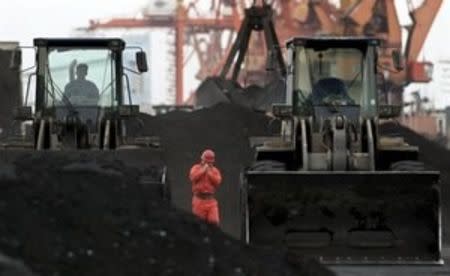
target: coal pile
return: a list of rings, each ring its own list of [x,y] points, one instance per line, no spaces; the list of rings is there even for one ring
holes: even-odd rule
[[[77,164],[63,156],[56,158],[43,158],[29,155],[21,157],[13,164],[3,164],[0,185],[0,216],[2,220],[0,227],[0,248],[6,255],[23,260],[30,269],[40,275],[329,275],[326,270],[314,262],[305,262],[302,268],[293,268],[287,265],[282,253],[249,248],[228,237],[215,227],[202,223],[192,216],[170,207],[157,196],[149,187],[138,183],[139,173],[119,161],[109,162],[100,159],[91,165]],[[28,275],[26,274],[4,274],[8,275]]]
[[[168,181],[171,187],[172,201],[177,207],[189,212],[191,211],[191,185],[188,179],[188,174],[192,165],[199,161],[200,153],[207,148],[212,148],[216,153],[216,164],[223,174],[223,182],[217,193],[220,206],[222,230],[235,238],[239,238],[241,232],[240,225],[239,197],[240,179],[240,172],[253,161],[254,154],[249,145],[248,136],[255,136],[270,135],[278,126],[277,121],[271,121],[263,114],[259,114],[240,106],[229,104],[219,104],[214,107],[202,109],[191,113],[181,112],[174,112],[156,117],[142,115],[139,123],[129,130],[135,134],[160,136],[164,150],[164,159],[168,168]]]
[[[407,143],[419,147],[419,160],[423,162],[428,167],[434,170],[437,170],[441,172],[441,195],[443,207],[443,211],[442,215],[443,221],[443,239],[445,244],[450,244],[450,223],[449,219],[450,209],[450,151],[446,149],[441,145],[424,137],[409,129],[397,123],[391,122],[380,125],[380,131],[383,135],[398,136],[404,137]]]
[[[17,156],[3,154],[0,159],[0,251],[6,255],[21,260],[34,272],[40,275],[261,275],[330,275],[330,272],[316,262],[301,259],[298,266],[289,266],[284,252],[248,247],[230,237],[215,227],[204,224],[190,214],[191,189],[187,174],[192,164],[198,161],[201,151],[208,146],[217,152],[217,166],[223,171],[224,183],[217,193],[221,205],[222,229],[236,238],[240,234],[238,204],[239,174],[252,159],[253,153],[248,144],[248,136],[269,134],[277,126],[263,115],[232,105],[219,105],[213,108],[201,110],[192,113],[174,112],[158,117],[143,116],[127,129],[137,135],[156,135],[161,137],[164,149],[163,156],[155,156],[151,163],[160,164],[162,160],[168,167],[168,181],[171,186],[174,208],[163,201],[151,186],[139,182],[142,171],[124,161],[98,158],[92,161],[90,157],[81,155],[74,161],[68,153],[49,157],[48,153],[36,153]]]
[[[450,152],[446,148],[439,144],[424,137],[410,129],[399,124],[398,123],[390,122],[381,125],[379,130],[381,134],[386,135],[395,136],[399,136],[404,137],[406,141],[411,145],[418,146],[419,148],[419,158],[420,160],[445,174],[450,173]]]
[[[0,276],[31,276],[35,275],[23,264],[23,262],[13,259],[2,254],[0,254]]]

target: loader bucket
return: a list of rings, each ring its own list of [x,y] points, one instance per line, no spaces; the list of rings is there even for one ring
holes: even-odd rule
[[[169,189],[166,182],[166,167],[164,166],[161,149],[145,148],[137,148],[133,149],[119,149],[112,151],[84,150],[41,151],[21,149],[4,149],[0,151],[0,181],[6,180],[10,183],[16,181],[23,181],[32,182],[32,178],[41,175],[46,178],[57,179],[66,177],[75,174],[79,177],[85,175],[97,174],[106,178],[115,177],[128,177],[132,175],[133,179],[126,179],[126,182],[135,182],[144,185],[152,191],[156,198],[168,199],[169,195]]]
[[[210,107],[216,104],[221,103],[229,103],[230,101],[227,95],[230,91],[232,91],[237,88],[238,85],[228,80],[218,77],[211,77],[206,79],[201,83],[196,92],[195,97],[195,107]]]
[[[249,243],[261,246],[281,247],[286,249],[291,260],[301,256],[309,256],[328,264],[441,264],[441,223],[439,185],[439,173],[431,171],[326,172],[248,171],[244,176],[241,198],[243,238]]]

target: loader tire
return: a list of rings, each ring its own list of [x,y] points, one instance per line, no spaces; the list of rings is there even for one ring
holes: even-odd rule
[[[263,161],[258,161],[253,164],[250,168],[251,171],[285,171],[286,169],[286,165],[283,163],[278,161],[270,160],[265,160]]]
[[[390,169],[394,171],[423,171],[425,170],[425,166],[423,162],[411,160],[405,160],[403,161],[399,161],[392,164],[391,163]]]

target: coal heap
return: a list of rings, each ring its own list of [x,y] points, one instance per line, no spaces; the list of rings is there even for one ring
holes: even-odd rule
[[[23,262],[13,259],[2,254],[0,254],[0,276],[31,276],[35,275],[23,264]]]
[[[168,170],[168,180],[171,186],[172,201],[177,207],[190,212],[191,208],[191,185],[188,179],[188,174],[192,165],[199,161],[200,153],[207,148],[212,148],[216,153],[216,164],[223,174],[223,182],[217,193],[220,206],[220,213],[223,231],[236,238],[240,237],[240,219],[239,202],[240,172],[252,162],[254,153],[249,146],[248,137],[253,136],[269,135],[278,126],[277,122],[272,122],[263,114],[258,114],[240,106],[229,104],[220,104],[210,108],[202,109],[191,113],[181,112],[173,112],[157,117],[142,115],[139,123],[135,124],[130,130],[133,134],[148,135],[156,135],[160,137],[164,151],[164,157]]]
[[[424,137],[410,129],[399,124],[394,122],[387,123],[381,124],[379,130],[381,134],[392,136],[399,136],[404,137],[406,141],[411,145],[418,146],[419,148],[419,159],[426,164],[431,166],[435,169],[440,171],[444,174],[450,173],[450,166],[447,164],[450,164],[450,152],[446,148],[439,144]]]
[[[286,264],[282,254],[249,248],[230,238],[213,226],[206,225],[189,214],[184,213],[169,206],[164,202],[147,186],[138,183],[138,176],[135,170],[117,162],[107,163],[90,164],[96,169],[71,163],[64,158],[38,158],[31,156],[25,156],[15,162],[14,167],[4,164],[0,184],[0,216],[2,220],[0,227],[0,247],[6,255],[22,259],[33,271],[42,275],[294,275],[302,271],[295,271]],[[15,175],[10,171],[20,171],[32,165],[36,165],[25,174]],[[313,262],[306,264],[306,269],[323,269]]]
[[[404,137],[407,143],[419,147],[419,160],[432,169],[440,171],[441,175],[441,195],[443,207],[442,217],[443,219],[443,240],[445,244],[450,244],[450,220],[449,222],[450,205],[449,201],[450,197],[450,151],[446,149],[441,145],[422,136],[413,131],[412,130],[394,122],[390,122],[381,125],[379,130],[383,135],[398,136]]]
[[[5,255],[22,260],[31,270],[40,275],[300,275],[331,275],[329,271],[314,261],[302,260],[295,266],[288,265],[284,252],[248,247],[230,237],[215,227],[203,223],[190,214],[191,193],[187,175],[191,165],[198,161],[200,152],[208,146],[217,152],[217,165],[224,173],[224,183],[217,193],[221,204],[222,230],[236,237],[240,233],[238,203],[239,175],[243,168],[251,162],[253,153],[248,144],[248,136],[271,133],[267,117],[233,105],[219,105],[213,108],[190,113],[174,112],[158,117],[142,116],[129,127],[130,133],[160,136],[164,147],[163,159],[168,166],[168,176],[175,208],[162,201],[151,186],[139,183],[140,171],[119,160],[103,160],[76,162],[63,154],[49,158],[44,154],[23,155],[11,162],[0,164],[0,248]]]

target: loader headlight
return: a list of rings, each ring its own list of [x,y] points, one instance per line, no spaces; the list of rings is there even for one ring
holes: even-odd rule
[[[139,106],[137,105],[121,105],[123,106],[119,106],[118,112],[119,110],[119,116],[122,117],[128,117],[137,116],[139,113]]]
[[[272,107],[272,112],[275,117],[291,117],[293,113],[293,109],[291,105],[283,104],[274,104]]]
[[[29,106],[19,106],[21,107],[17,107],[14,111],[14,119],[22,121],[33,120],[32,108]]]
[[[379,118],[386,119],[392,118],[396,118],[400,116],[402,111],[403,106],[395,105],[379,105],[378,108],[378,114]]]

